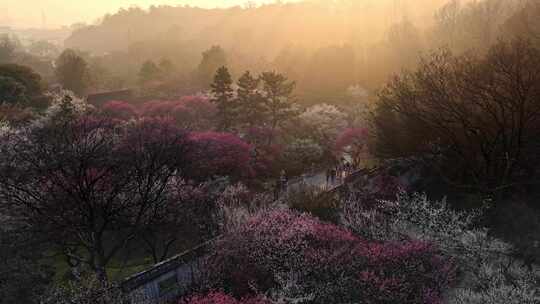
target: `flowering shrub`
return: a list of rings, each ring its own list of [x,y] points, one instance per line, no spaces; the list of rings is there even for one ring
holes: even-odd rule
[[[274,141],[278,136],[279,135],[277,131],[267,127],[250,127],[252,128],[248,128],[245,132],[245,138],[251,143],[255,145],[265,145],[269,142]]]
[[[149,101],[140,106],[139,111],[142,116],[149,117],[169,117],[175,120],[178,125],[184,127],[197,130],[206,130],[212,128],[213,123],[212,121],[217,111],[215,105],[210,102],[206,96],[198,95],[194,96],[185,96],[178,100],[170,101],[160,101],[162,100]]]
[[[35,114],[29,108],[25,108],[15,105],[11,105],[6,103],[4,104],[0,104],[0,122],[3,121],[9,122],[12,125],[16,126],[25,124],[35,118]]]
[[[398,229],[418,238],[437,242],[445,254],[456,260],[461,271],[460,284],[452,293],[448,302],[457,304],[496,303],[524,303],[531,304],[540,302],[540,271],[537,267],[530,268],[522,261],[512,256],[513,249],[511,245],[490,236],[489,231],[485,229],[480,229],[473,226],[474,222],[481,218],[485,210],[483,209],[466,212],[452,210],[445,202],[430,202],[425,195],[416,195],[410,196],[402,194],[396,198],[401,210],[397,213]]]
[[[405,242],[372,243],[361,249],[366,251],[362,254],[368,258],[368,269],[360,273],[361,291],[363,298],[373,299],[375,303],[422,303],[428,295],[433,301],[441,301],[440,295],[449,287],[449,283],[454,281],[455,270],[453,264],[441,257],[437,249],[431,243],[420,241],[413,240]]]
[[[84,100],[78,97],[71,91],[64,90],[57,93],[51,93],[47,95],[51,100],[50,106],[44,111],[43,115],[32,122],[32,127],[42,127],[51,123],[56,123],[74,118],[88,113],[94,108]]]
[[[271,302],[261,297],[244,298],[240,300],[238,300],[233,297],[222,292],[211,292],[205,295],[196,295],[179,301],[179,304],[270,304]]]
[[[331,150],[332,143],[338,135],[346,129],[347,125],[347,115],[336,107],[332,105],[324,104],[319,104],[306,109],[306,111],[299,116],[300,120],[307,128],[307,133],[310,137],[315,139],[317,143],[325,148]]]
[[[123,101],[109,101],[102,106],[101,110],[103,114],[109,117],[116,119],[124,120],[128,120],[132,118],[135,118],[138,114],[137,110],[135,106],[127,102]]]
[[[194,132],[189,135],[190,144],[192,148],[188,156],[191,162],[191,168],[189,171],[192,178],[197,180],[204,179],[215,176],[229,176],[235,178],[244,178],[252,176],[253,172],[251,166],[251,146],[233,134],[212,132]]]
[[[375,303],[384,299],[389,303],[417,303],[426,296],[429,290],[430,297],[440,296],[451,281],[453,270],[450,263],[439,256],[436,249],[428,243],[413,241],[407,241],[384,244],[368,242],[353,235],[350,231],[331,224],[323,223],[309,215],[297,213],[286,209],[269,209],[256,214],[245,223],[229,233],[217,243],[214,253],[207,259],[206,275],[210,288],[221,288],[237,296],[251,295],[255,291],[276,293],[276,289],[283,286],[280,279],[285,275],[300,283],[294,296],[309,299],[313,303],[342,303],[360,301]]]
[[[443,255],[450,258],[455,262],[460,275],[456,278],[457,288],[451,291],[448,302],[453,304],[508,303],[537,303],[540,299],[540,272],[538,268],[528,268],[526,264],[512,256],[512,247],[508,244],[490,236],[487,230],[475,228],[474,224],[483,214],[484,209],[465,212],[453,210],[444,201],[438,202],[429,201],[425,195],[407,195],[401,192],[395,201],[380,201],[371,209],[364,208],[365,204],[356,197],[344,200],[341,217],[342,223],[353,231],[382,242],[407,238],[413,238],[437,244]],[[425,292],[425,303],[440,303],[440,298],[437,289],[430,289]],[[399,268],[391,271],[399,275]],[[441,268],[448,270],[447,265]],[[371,274],[366,278],[371,278]]]
[[[154,101],[148,101],[140,106],[140,110],[141,115],[149,117],[163,117],[170,116],[172,108],[178,103],[170,101],[152,100]]]
[[[218,217],[221,230],[224,233],[233,231],[242,225],[257,212],[263,209],[274,206],[272,199],[269,195],[256,193],[250,190],[242,184],[235,184],[237,185],[228,186],[219,196],[217,201],[218,211]]]
[[[394,221],[396,212],[398,211],[398,204],[392,201],[400,191],[407,189],[407,185],[398,177],[391,175],[387,168],[380,168],[372,173],[365,175],[363,179],[359,178],[355,180],[355,184],[349,190],[348,196],[341,199],[341,203],[336,204],[341,207],[340,214],[341,224],[352,230],[357,234],[371,240],[393,240],[398,239],[402,236],[393,232],[399,232],[399,230],[392,231],[390,223]]]
[[[180,103],[189,108],[198,115],[207,119],[211,119],[216,115],[217,111],[215,104],[211,103],[208,96],[202,95],[192,95],[188,96],[184,96],[180,99]]]
[[[78,282],[72,281],[62,285],[53,288],[45,295],[40,299],[39,303],[48,304],[96,304],[119,303],[124,303],[130,299],[126,296],[118,286],[100,281],[95,277],[91,277]],[[147,297],[141,297],[137,303],[147,303],[150,299]]]
[[[280,145],[275,143],[275,140],[278,136],[277,132],[273,131],[269,128],[259,127],[254,127],[247,129],[243,138],[252,145],[253,145],[256,152],[254,162],[253,164],[254,168],[258,174],[263,174],[266,176],[276,176],[279,174],[280,166],[279,162],[283,152],[283,147]]]

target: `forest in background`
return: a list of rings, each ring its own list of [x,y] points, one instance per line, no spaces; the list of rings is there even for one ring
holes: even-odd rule
[[[210,84],[211,76],[218,66],[226,64],[235,77],[247,70],[257,72],[273,70],[283,73],[298,83],[298,94],[303,102],[310,104],[324,102],[339,103],[346,99],[347,89],[355,84],[370,90],[379,88],[390,75],[415,66],[423,53],[445,46],[458,53],[470,50],[483,52],[504,34],[501,29],[511,16],[522,7],[521,1],[453,1],[449,2],[425,0],[411,2],[395,0],[375,1],[344,1],[314,1],[212,10],[187,7],[152,7],[148,10],[136,8],[124,9],[114,14],[105,16],[100,23],[78,29],[66,41],[66,47],[88,52],[90,65],[102,75],[109,75],[111,79],[105,79],[94,88],[106,87],[131,86],[136,83],[139,69],[149,59],[157,64],[164,59],[174,65],[175,75],[187,89],[205,88]],[[198,77],[193,77],[194,71],[201,67],[201,53],[211,50],[212,46],[219,46],[225,53],[224,58],[208,59],[217,61]]]

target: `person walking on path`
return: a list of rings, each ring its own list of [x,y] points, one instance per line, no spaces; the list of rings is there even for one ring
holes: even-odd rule
[[[351,163],[347,162],[346,165],[347,176],[353,175],[352,174],[353,172],[353,168]]]
[[[336,181],[336,179],[337,171],[335,167],[334,166],[331,170],[331,184],[334,185]]]
[[[279,200],[281,188],[281,181],[278,179],[277,179],[274,185],[274,200],[277,201]]]
[[[331,180],[331,175],[332,173],[330,168],[328,168],[325,173],[326,175],[326,185],[328,186]]]
[[[338,183],[341,182],[343,169],[341,164],[338,164],[336,168],[337,177],[337,181]]]
[[[280,178],[282,190],[283,192],[287,192],[288,180],[285,170],[283,170],[282,169]]]

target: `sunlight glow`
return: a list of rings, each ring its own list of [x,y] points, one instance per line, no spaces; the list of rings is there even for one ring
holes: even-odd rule
[[[152,5],[169,5],[173,6],[186,5],[208,8],[221,7],[227,7],[239,5],[244,5],[249,2],[254,4],[273,3],[277,1],[273,0],[168,0],[94,0],[90,1],[82,0],[0,0],[0,26],[8,25],[19,27],[57,27],[61,25],[68,25],[79,22],[91,23],[102,16],[108,13],[114,13],[121,8],[127,8],[131,6],[137,6],[146,8]]]

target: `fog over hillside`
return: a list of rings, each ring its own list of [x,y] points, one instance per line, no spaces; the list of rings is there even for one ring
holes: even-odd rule
[[[134,6],[145,8],[162,5],[181,6],[187,5],[207,8],[224,7],[228,7],[240,5],[245,5],[248,1],[238,0],[115,0],[111,1],[107,0],[79,1],[55,0],[2,0],[0,3],[0,25],[20,28],[37,27],[53,28],[80,22],[89,23],[93,23],[107,13],[114,13],[121,8],[128,8]],[[256,0],[251,2],[257,5],[274,2],[273,0]]]
[[[406,18],[422,29],[432,23],[435,10],[445,1],[437,0],[419,0],[411,4],[405,1],[386,0],[380,1],[367,0],[363,1],[325,1],[305,1],[300,3],[271,5],[255,8],[205,9],[167,6],[153,7],[148,10],[143,10],[138,8],[122,9],[116,14],[105,16],[100,24],[82,30],[72,36],[67,42],[67,47],[75,47],[98,52],[126,50],[131,43],[162,37],[167,39],[219,44],[227,48],[234,48],[271,54],[289,44],[305,47],[318,47],[336,44],[365,44],[381,38],[387,28],[394,23]]]

